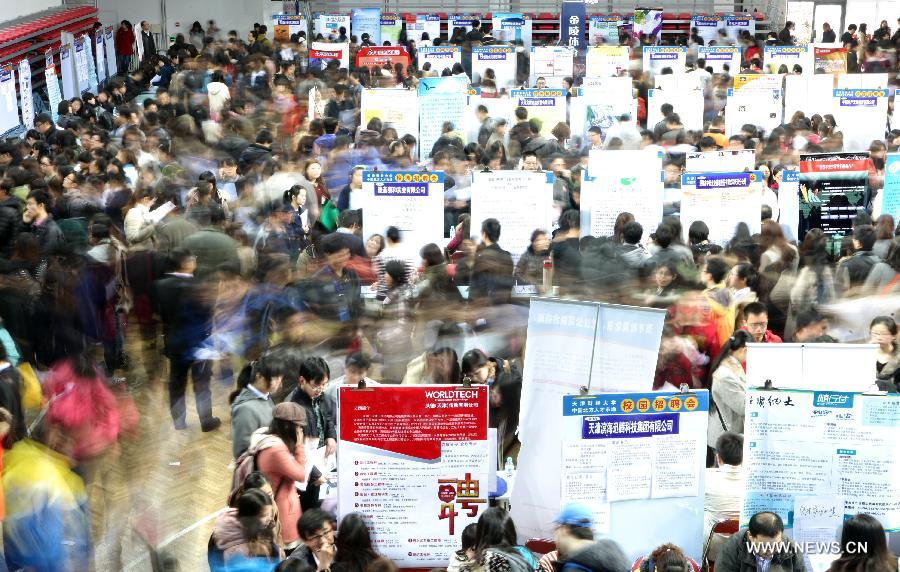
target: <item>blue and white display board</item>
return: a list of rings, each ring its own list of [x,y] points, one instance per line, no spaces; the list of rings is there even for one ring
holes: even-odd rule
[[[704,59],[707,66],[712,68],[714,73],[722,73],[725,71],[724,66],[727,65],[729,74],[734,74],[740,71],[741,57],[741,51],[740,47],[732,46],[698,46],[698,58]]]
[[[0,68],[0,134],[4,134],[20,125],[19,116],[19,110],[16,93],[15,75],[13,66],[8,65]]]
[[[107,80],[107,72],[105,59],[105,49],[102,32],[98,30],[95,39],[95,68],[98,84],[102,85]]]
[[[570,109],[569,118],[572,135],[581,137],[583,142],[587,142],[588,129],[595,126],[600,127],[603,133],[618,122],[618,118],[627,113],[636,118],[637,110],[637,101],[633,94],[632,80],[629,76],[618,77],[586,78],[582,87],[576,91],[577,97],[570,98]]]
[[[462,64],[462,50],[460,46],[429,46],[417,48],[418,65],[420,69],[427,63],[431,64],[430,73],[440,76],[444,69],[452,69],[455,63]]]
[[[407,38],[414,41],[418,44],[422,41],[422,35],[427,33],[430,41],[440,37],[440,27],[441,21],[439,16],[435,14],[416,14],[414,21],[407,21]]]
[[[26,57],[20,61],[18,66],[19,80],[19,87],[22,122],[24,126],[28,129],[34,128],[34,118],[35,116],[32,97],[32,73],[29,61]]]
[[[554,216],[553,195],[553,174],[548,172],[541,172],[504,170],[485,172],[476,170],[473,174],[471,194],[471,230],[474,239],[480,237],[482,223],[489,218],[495,218],[500,222],[502,230],[500,242],[503,248],[512,254],[514,261],[529,247],[532,232],[536,229],[550,230]]]
[[[750,14],[725,15],[725,27],[728,37],[733,40],[737,40],[742,31],[747,31],[751,37],[755,36],[756,30],[756,19]]]
[[[763,61],[764,71],[769,74],[777,74],[782,65],[787,67],[788,72],[793,71],[793,66],[798,64],[801,66],[803,74],[812,74],[814,65],[814,54],[812,45],[806,44],[795,46],[771,46],[767,45],[763,47]]]
[[[80,96],[80,92],[78,89],[78,84],[75,73],[74,51],[72,44],[63,44],[60,49],[60,67],[62,79],[62,85],[63,97],[68,100]]]
[[[631,212],[644,229],[655,229],[663,219],[663,202],[664,180],[662,168],[662,152],[641,150],[590,151],[588,175],[582,183],[581,190],[582,235],[600,237],[613,236],[616,219],[621,212]]]
[[[472,48],[472,84],[479,85],[484,78],[487,70],[493,71],[496,79],[496,88],[499,90],[503,88],[511,89],[516,86],[517,66],[517,58],[515,46],[490,45],[492,46],[477,46]]]
[[[479,20],[479,16],[468,14],[450,14],[448,21],[448,34],[452,36],[454,29],[461,28],[467,33],[473,29],[473,24],[475,20]]]
[[[403,22],[401,14],[394,14],[382,13],[380,20],[380,30],[382,41],[383,42],[387,41],[394,45],[398,44]]]
[[[588,25],[588,46],[612,45],[615,46],[619,44],[619,26],[623,25],[622,17],[617,16],[591,16]]]
[[[833,95],[832,113],[843,134],[843,148],[848,151],[867,151],[872,141],[883,139],[887,121],[889,89],[834,89]]]
[[[593,510],[596,534],[620,543],[630,561],[650,553],[655,547],[667,542],[675,543],[697,561],[702,555],[706,448],[709,402],[709,393],[704,390],[696,393],[606,393],[587,396],[567,396],[563,398],[563,436],[560,477],[562,485],[560,507],[570,502],[578,502]]]
[[[781,516],[793,540],[801,543],[816,540],[834,541],[840,539],[840,526],[845,517],[864,512],[877,518],[887,532],[900,532],[900,484],[894,476],[900,473],[900,441],[896,438],[900,423],[900,395],[867,395],[859,393],[800,390],[783,390],[771,391],[749,388],[746,399],[745,430],[743,465],[746,476],[746,493],[741,523],[744,527],[754,513],[771,510]],[[838,510],[828,512],[834,521],[826,524],[810,522],[811,511],[804,509],[812,502],[822,505],[837,505]]]
[[[328,13],[316,13],[314,16],[314,30],[315,34],[321,34],[327,40],[331,37],[336,40],[339,35],[339,30],[342,26],[346,30],[348,37],[351,32],[351,21],[350,16],[346,14]]]
[[[104,31],[104,36],[105,58],[107,69],[107,77],[113,78],[118,73],[117,66],[114,38],[114,34],[112,26],[107,26]]]
[[[885,214],[893,216],[895,220],[900,220],[900,154],[896,153],[886,155],[884,185],[881,194],[883,198],[881,202],[881,209],[879,214]]]
[[[670,68],[674,73],[679,74],[684,72],[686,67],[687,47],[671,46],[645,46],[643,49],[643,71],[652,75],[660,74],[664,68]]]
[[[92,88],[89,67],[90,49],[89,45],[85,43],[83,38],[76,38],[74,41],[74,62],[76,82],[77,82],[78,95]]]
[[[502,118],[506,120],[509,126],[514,122],[514,108],[509,98],[489,97],[482,97],[479,88],[470,88],[467,97],[467,110],[464,123],[468,141],[477,141],[482,125],[478,118],[477,113],[478,107],[483,105],[488,111],[489,117],[495,120]]]
[[[532,20],[530,15],[521,13],[508,13],[494,12],[492,15],[492,35],[497,41],[513,43],[520,42],[529,50],[532,43]]]
[[[781,125],[784,108],[783,103],[782,77],[778,75],[750,74],[742,74],[735,77],[734,87],[727,90],[727,103],[725,111],[725,118],[726,136],[730,137],[741,132],[743,125],[750,124],[762,129],[766,133],[770,133],[776,127]]]
[[[361,97],[361,124],[366,126],[373,117],[378,117],[385,127],[393,127],[401,138],[405,134],[416,135],[419,131],[419,112],[417,91],[393,88],[377,88],[375,89],[363,89]]]
[[[759,213],[761,212],[763,179],[760,171],[753,172],[719,173],[687,173],[682,175],[680,216],[684,231],[684,239],[687,240],[687,233],[691,224],[696,221],[703,221],[709,226],[709,242],[725,246],[731,240],[739,223],[744,223],[748,226],[750,234],[759,233],[761,224]]]
[[[91,40],[89,36],[85,35],[81,37],[82,43],[85,48],[86,62],[87,63],[89,88],[92,93],[96,94],[98,90],[98,78],[95,66],[95,58],[91,51]]]
[[[561,505],[562,462],[555,462],[564,442],[571,439],[566,430],[565,416],[553,412],[552,407],[561,407],[566,395],[578,395],[580,388],[593,386],[593,392],[626,391],[647,392],[652,388],[665,312],[661,310],[566,300],[532,298],[530,303],[525,354],[519,436],[522,445],[515,485],[511,500],[512,514],[519,534],[526,538],[552,538],[555,518]],[[668,540],[679,542],[670,535],[679,527],[669,525]],[[704,414],[702,439],[705,445],[706,418]],[[699,528],[694,536],[698,542],[703,532]],[[702,505],[697,514],[702,523]]]
[[[781,176],[781,182],[779,185],[778,200],[779,222],[781,226],[790,229],[791,236],[795,238],[799,236],[799,222],[800,218],[799,195],[799,172],[795,170],[783,169]]]
[[[551,132],[558,123],[565,123],[567,119],[567,105],[566,92],[561,89],[522,89],[510,91],[510,96],[514,106],[526,108],[529,119],[538,118],[542,123],[541,135],[548,138],[554,137]]]
[[[691,23],[691,27],[697,29],[697,33],[704,41],[707,44],[712,41],[718,40],[718,31],[725,28],[725,21],[721,16],[715,15],[693,15]]]
[[[382,45],[381,34],[381,8],[354,8],[351,13],[351,28],[353,35],[355,35],[361,40],[363,34],[368,34],[372,43],[377,46]]]
[[[403,234],[404,240],[411,244],[439,243],[443,238],[444,173],[439,171],[424,172],[400,171],[364,171],[362,185],[363,214],[363,235],[367,238],[375,234],[383,235],[388,227],[397,227]]]
[[[420,81],[418,87],[419,119],[419,131],[418,142],[420,150],[420,157],[424,159],[430,157],[433,145],[441,135],[444,123],[449,121],[453,123],[455,130],[463,131],[466,111],[468,80],[463,76],[454,77],[423,77]]]
[[[45,68],[44,72],[47,89],[51,115],[54,123],[58,120],[58,106],[62,99],[59,82],[54,61],[52,50],[45,51]]]

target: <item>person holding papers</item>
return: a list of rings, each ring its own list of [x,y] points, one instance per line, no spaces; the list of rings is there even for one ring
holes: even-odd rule
[[[726,432],[743,433],[747,382],[744,368],[747,352],[747,344],[753,340],[749,332],[738,330],[723,345],[721,351],[710,367],[711,375],[709,385],[711,399],[708,426],[708,446],[712,454],[716,453],[715,449],[719,436]],[[713,460],[710,454],[708,461]]]
[[[804,572],[804,557],[796,545],[784,534],[784,525],[780,516],[772,512],[758,512],[751,517],[748,528],[742,530],[730,537],[723,547],[716,562],[715,569],[719,572]]]

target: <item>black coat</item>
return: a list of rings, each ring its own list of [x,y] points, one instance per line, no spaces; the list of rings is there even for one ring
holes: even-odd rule
[[[156,48],[155,39],[152,33],[142,31],[140,33],[140,38],[142,42],[143,46],[143,51],[145,60],[154,55],[156,55]]]
[[[22,218],[20,212],[21,201],[18,197],[10,196],[0,202],[0,257],[9,258],[12,253],[16,237],[21,227]]]
[[[195,351],[200,348],[211,334],[211,319],[210,312],[199,296],[198,286],[194,278],[168,274],[163,278],[154,282],[152,300],[154,309],[160,316],[162,321],[166,355],[173,358],[193,361]]]
[[[334,409],[333,400],[325,398],[324,394],[318,398],[320,411],[322,415],[322,419],[324,434],[320,435],[314,411],[312,398],[304,391],[298,387],[289,395],[289,400],[298,404],[305,410],[306,416],[306,424],[303,429],[305,437],[321,438],[319,440],[330,439],[337,439],[335,410]]]
[[[471,275],[469,295],[471,300],[478,300],[496,303],[509,303],[514,282],[513,274],[514,268],[511,255],[496,244],[492,244],[485,248],[477,255]]]

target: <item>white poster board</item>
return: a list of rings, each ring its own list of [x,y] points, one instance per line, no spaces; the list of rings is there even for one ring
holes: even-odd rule
[[[312,42],[309,54],[309,65],[314,68],[323,69],[327,66],[328,61],[335,60],[339,62],[339,68],[344,69],[349,69],[349,43]]]
[[[643,71],[652,75],[660,74],[664,68],[670,68],[675,74],[684,73],[686,66],[686,61],[687,51],[686,47],[672,46],[643,46]]]
[[[532,20],[530,15],[521,13],[512,13],[492,12],[492,27],[491,34],[497,41],[513,43],[521,41],[527,50],[532,46]]]
[[[712,41],[718,41],[718,31],[725,28],[725,22],[722,16],[714,15],[693,15],[691,22],[691,27],[697,29],[697,33],[704,41],[707,45]]]
[[[623,390],[646,391],[652,386],[665,313],[661,310],[563,300],[532,298],[530,305],[525,353],[519,435],[522,444],[516,482],[511,499],[512,515],[520,535],[527,538],[552,538],[553,521],[560,509],[561,465],[547,460],[561,450],[564,439],[563,416],[548,413],[560,404],[566,395],[577,395],[582,387],[592,386],[594,392]]]
[[[0,135],[16,128],[20,125],[19,116],[19,109],[16,94],[16,88],[14,68],[10,65],[0,67]]]
[[[467,141],[477,141],[481,125],[477,115],[477,108],[482,105],[488,110],[488,114],[491,119],[502,119],[506,120],[508,126],[512,125],[514,119],[512,103],[509,98],[482,97],[478,88],[470,89],[467,98],[467,104],[466,115],[464,123],[467,136]]]
[[[704,221],[709,227],[709,242],[724,246],[731,240],[739,223],[746,223],[751,235],[759,232],[761,224],[760,214],[762,202],[762,175],[759,171],[734,173],[708,173],[704,174],[688,173],[682,175],[681,194],[681,221],[684,231],[684,240],[688,240],[687,233],[693,221]]]
[[[515,262],[529,246],[532,232],[538,228],[550,232],[554,212],[553,203],[553,173],[526,171],[499,171],[481,172],[476,170],[473,175],[473,183],[471,191],[471,231],[474,238],[480,238],[482,223],[489,218],[496,218],[501,223],[501,234],[499,244],[512,255]]]
[[[32,98],[32,73],[30,64],[27,58],[20,60],[18,68],[20,99],[22,122],[26,129],[30,129],[34,128],[34,119],[35,115]]]
[[[531,47],[529,86],[535,87],[538,76],[546,79],[546,87],[561,88],[563,78],[574,76],[574,59],[575,53],[573,49],[567,46],[535,46]]]
[[[725,27],[728,37],[733,40],[737,40],[740,34],[745,31],[749,33],[751,37],[755,36],[756,30],[756,22],[754,17],[750,14],[725,15]]]
[[[435,14],[416,14],[414,21],[407,21],[407,37],[418,44],[421,40],[424,33],[428,33],[430,41],[440,37],[440,26],[441,22],[439,16]]]
[[[563,431],[560,508],[571,501],[583,504],[594,512],[594,531],[619,543],[630,561],[646,555],[648,547],[670,542],[676,543],[691,559],[702,558],[706,451],[709,399],[707,390],[694,393],[607,393],[585,396],[566,396],[563,400]],[[544,456],[545,464],[550,465],[552,456]]]
[[[630,57],[630,52],[628,46],[605,45],[607,46],[593,46],[589,48],[586,53],[586,78],[597,78],[611,76],[618,76],[629,69]]]
[[[68,100],[80,96],[77,81],[75,75],[74,50],[71,44],[63,44],[60,48],[60,67],[62,79],[62,83],[63,97]]]
[[[778,199],[779,218],[778,221],[783,227],[790,230],[790,236],[785,232],[786,237],[789,241],[796,240],[799,235],[800,204],[799,197],[799,172],[795,170],[786,169],[782,171],[782,180],[779,186]]]
[[[440,77],[443,69],[452,69],[455,63],[462,64],[462,51],[460,46],[425,46],[417,49],[418,65],[421,70],[427,62],[430,64],[432,73]]]
[[[460,545],[462,531],[488,509],[489,480],[494,468],[490,463],[488,432],[488,386],[409,385],[392,387],[383,385],[362,390],[346,386],[339,388],[339,399],[338,512],[340,517],[353,513],[361,514],[371,534],[373,549],[399,566],[432,568],[446,565]]]
[[[569,120],[573,136],[579,136],[586,142],[587,130],[593,126],[600,127],[604,134],[611,127],[617,123],[620,116],[628,112],[633,118],[637,116],[637,101],[633,94],[632,81],[630,77],[613,77],[595,78],[585,81],[584,87],[577,92],[578,96],[570,99],[570,107]]]
[[[83,35],[81,39],[82,43],[85,48],[85,55],[88,72],[88,80],[89,88],[92,93],[97,93],[98,89],[98,77],[96,73],[95,62],[95,58],[91,50],[92,46],[92,41],[88,35]]]
[[[102,31],[98,29],[95,39],[95,68],[97,76],[98,84],[102,85],[107,80],[107,73],[105,53],[106,52],[104,44]]]
[[[748,344],[747,361],[747,375],[748,387],[764,387],[767,381],[771,381],[772,386],[779,389],[814,389],[824,391],[866,392],[872,389],[875,382],[875,370],[873,364],[876,360],[876,346],[871,344],[809,344],[790,343],[786,344]]]
[[[726,135],[731,136],[740,133],[743,125],[750,124],[762,129],[768,134],[776,127],[781,126],[783,113],[783,90],[780,76],[754,75],[740,75],[735,78],[735,87],[727,90],[727,103],[725,111]]]
[[[745,527],[751,515],[764,510],[779,513],[787,528],[792,529],[799,515],[795,514],[797,497],[842,497],[845,503],[840,518],[866,512],[878,519],[887,532],[900,531],[900,486],[892,476],[900,474],[900,441],[896,439],[900,418],[900,395],[865,395],[849,392],[785,390],[773,391],[750,389],[747,396],[743,465],[747,476],[745,502],[740,524]],[[833,529],[831,539],[837,538],[839,530]]]
[[[784,119],[789,122],[797,111],[802,111],[807,118],[817,114],[823,115],[832,113],[832,101],[835,78],[833,74],[803,74],[799,75],[787,75],[784,79]]]
[[[399,88],[377,88],[362,90],[361,105],[362,125],[367,125],[372,118],[377,117],[381,119],[385,127],[394,127],[400,137],[406,134],[417,134],[419,130],[418,99],[416,91]]]
[[[363,234],[366,239],[375,234],[383,235],[388,227],[394,226],[400,230],[408,244],[423,245],[434,242],[439,243],[443,237],[443,225],[444,173],[439,171],[423,172],[401,171],[364,171],[363,176],[362,198],[363,202]]]
[[[674,112],[678,114],[685,129],[703,131],[704,94],[702,89],[682,90],[650,89],[648,93],[647,108],[648,117],[647,124],[653,126],[663,119],[661,108],[663,104],[668,103],[673,106]]]
[[[420,151],[420,155],[423,159],[431,156],[431,151],[434,144],[442,134],[442,129],[445,122],[452,122],[456,130],[464,132],[468,82],[465,77],[422,77],[418,86],[418,100],[420,113],[418,143]]]
[[[47,89],[51,115],[55,124],[58,118],[58,106],[62,99],[58,77],[56,73],[56,67],[54,61],[52,50],[45,51],[45,66],[44,73]]]
[[[75,76],[77,84],[78,94],[80,94],[91,89],[91,80],[89,70],[90,49],[89,45],[85,43],[83,38],[76,38],[74,41],[74,58]]]
[[[887,120],[889,90],[885,89],[872,90],[868,89],[834,89],[833,94],[833,113],[837,127],[843,134],[843,149],[849,151],[867,151],[873,140],[883,140],[886,128]]]
[[[472,48],[472,83],[479,86],[489,70],[493,71],[497,90],[504,88],[511,89],[516,86],[517,63],[516,49],[512,46],[476,46]]]
[[[104,45],[106,53],[107,77],[114,77],[117,73],[117,65],[115,49],[114,34],[112,26],[106,26],[104,33]]]
[[[337,39],[341,26],[345,29],[348,35],[351,34],[351,19],[349,14],[325,13],[318,13],[314,15],[314,34],[321,34],[326,41],[330,37]]]
[[[583,219],[587,216],[588,221],[582,220],[582,236],[609,237],[613,235],[616,218],[623,212],[630,212],[643,227],[647,236],[654,230],[663,219],[663,190],[662,153],[643,150],[630,150],[604,151],[592,150],[590,154],[588,171],[589,177],[582,182],[581,193],[581,210]]]

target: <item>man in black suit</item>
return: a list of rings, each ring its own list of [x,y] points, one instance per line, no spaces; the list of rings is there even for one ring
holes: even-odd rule
[[[482,225],[482,243],[483,247],[478,254],[473,267],[469,295],[470,300],[496,304],[506,303],[510,301],[513,283],[513,262],[510,253],[500,248],[498,243],[501,231],[501,224],[497,219],[491,218],[484,221]]]
[[[199,294],[199,286],[193,275],[197,264],[195,256],[186,248],[177,247],[172,249],[169,256],[171,271],[153,284],[153,299],[155,310],[161,318],[164,331],[165,353],[170,361],[170,376],[169,387],[170,409],[176,429],[186,429],[186,414],[185,393],[189,372],[192,377],[197,410],[201,421],[201,427],[204,432],[212,431],[220,426],[220,420],[212,415],[210,384],[212,363],[208,360],[198,358],[197,353],[210,335],[211,319],[209,309]]]
[[[156,55],[156,48],[155,39],[150,30],[150,24],[146,21],[141,21],[140,41],[142,42],[143,50],[143,56],[145,62],[151,57]]]

